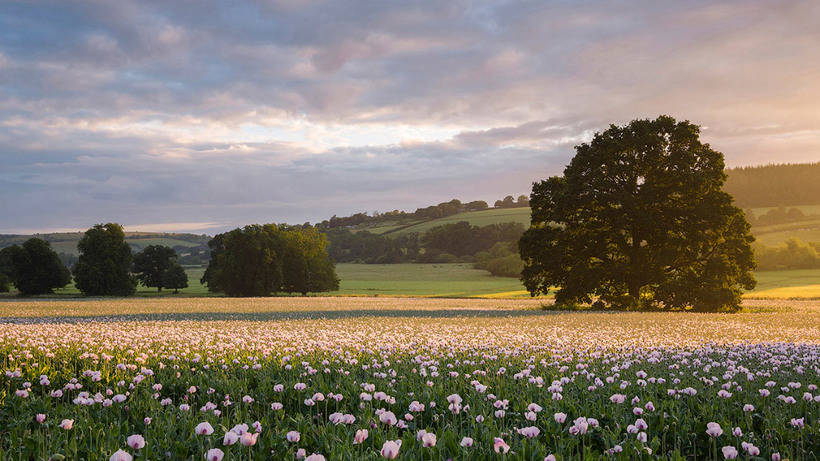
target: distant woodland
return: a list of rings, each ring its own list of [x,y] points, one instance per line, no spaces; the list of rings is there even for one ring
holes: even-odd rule
[[[737,206],[743,208],[780,207],[806,205],[820,205],[820,162],[808,164],[785,164],[735,168],[727,170],[728,178],[723,189],[734,196]]]

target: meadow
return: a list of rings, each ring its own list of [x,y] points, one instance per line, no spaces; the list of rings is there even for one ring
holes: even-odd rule
[[[748,300],[745,314],[550,312],[538,309],[542,301],[526,299],[325,298],[203,298],[0,302],[0,459],[186,459],[195,460],[306,459],[311,460],[398,459],[816,459],[820,442],[820,301]]]

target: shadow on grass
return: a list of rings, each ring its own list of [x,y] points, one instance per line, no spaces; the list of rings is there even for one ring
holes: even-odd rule
[[[258,321],[336,319],[371,317],[383,317],[456,318],[460,317],[469,318],[483,317],[488,318],[499,318],[529,316],[556,315],[559,311],[547,311],[531,309],[520,310],[478,309],[447,309],[435,310],[413,309],[359,309],[350,311],[336,310],[323,310],[276,312],[241,313],[229,312],[157,313],[102,315],[74,316],[22,317],[0,317],[0,324],[38,324],[99,322],[103,323],[169,321]]]

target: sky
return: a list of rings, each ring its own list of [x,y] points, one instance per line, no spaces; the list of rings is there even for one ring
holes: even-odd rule
[[[374,2],[289,0],[273,1],[7,1],[0,2],[0,234],[84,229],[99,222],[119,221],[129,230],[211,233],[251,223],[320,221],[334,215],[423,207],[452,199],[494,201],[506,195],[528,194],[533,181],[561,173],[577,145],[612,124],[666,114],[702,125],[702,138],[725,155],[727,166],[820,161],[820,2],[751,0],[716,2],[606,1]]]

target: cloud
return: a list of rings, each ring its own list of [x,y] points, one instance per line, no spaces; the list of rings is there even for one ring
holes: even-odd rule
[[[405,2],[255,1],[186,3],[134,0],[122,2],[86,1],[5,2],[0,9],[0,230],[85,226],[104,220],[144,223],[226,223],[320,220],[334,214],[421,206],[452,198],[493,200],[507,194],[526,193],[533,179],[560,172],[577,145],[609,124],[666,114],[704,124],[703,138],[725,153],[728,165],[817,160],[820,149],[820,92],[819,3],[806,0],[665,3],[648,1],[625,5],[608,2]]]

